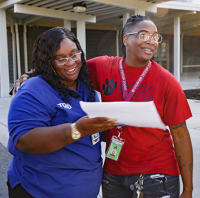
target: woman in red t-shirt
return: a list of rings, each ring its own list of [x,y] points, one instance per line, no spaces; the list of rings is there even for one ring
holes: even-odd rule
[[[185,120],[192,116],[189,106],[184,93],[180,86],[179,82],[166,70],[162,66],[151,60],[158,46],[158,43],[162,41],[162,36],[159,34],[155,25],[148,17],[137,15],[133,15],[127,21],[121,33],[122,39],[122,47],[123,57],[114,57],[102,56],[86,61],[91,74],[91,79],[96,90],[100,92],[102,97],[102,102],[125,101],[140,102],[153,101],[163,122],[169,129],[162,130],[154,128],[148,128],[127,126],[123,127],[120,137],[125,141],[118,157],[114,157],[110,154],[112,149],[116,148],[116,152],[118,152],[120,145],[112,141],[112,137],[118,135],[118,129],[112,129],[107,132],[107,157],[104,164],[103,187],[103,197],[107,198],[111,197],[116,198],[142,197],[149,198],[165,197],[166,198],[179,198],[179,174],[181,173],[183,184],[183,192],[180,197],[183,198],[191,198],[193,189],[192,178],[192,169],[193,163],[191,142],[189,133],[186,125]]]

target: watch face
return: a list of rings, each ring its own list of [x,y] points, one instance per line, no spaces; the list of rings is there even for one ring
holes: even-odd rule
[[[76,140],[81,138],[81,134],[76,128],[76,126],[74,122],[72,125],[71,123],[71,135],[72,139]]]
[[[76,131],[74,132],[72,132],[72,138],[76,140],[80,138],[81,135],[80,132]]]

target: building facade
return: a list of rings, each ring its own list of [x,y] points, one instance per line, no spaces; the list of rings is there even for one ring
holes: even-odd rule
[[[84,1],[76,0],[0,0],[0,59],[1,97],[7,97],[9,92],[10,86],[20,75],[31,69],[31,54],[34,41],[39,34],[50,28],[58,26],[63,26],[73,31],[80,42],[82,47],[86,54],[87,59],[102,55],[117,56],[121,56],[120,43],[120,32],[128,17],[132,14],[139,14],[148,16],[156,23],[159,33],[163,34],[163,41],[159,46],[154,58],[161,65],[172,73],[180,82],[180,74],[186,71],[198,72],[200,68],[200,47],[198,43],[200,36],[200,13],[200,0],[179,0],[173,1],[165,0],[161,2],[158,0],[151,0],[147,2],[144,0],[88,0]],[[86,8],[83,13],[78,12],[81,6]],[[80,6],[75,9],[76,5]]]

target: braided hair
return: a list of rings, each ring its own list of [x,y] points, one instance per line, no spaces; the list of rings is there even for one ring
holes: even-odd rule
[[[149,17],[140,15],[134,15],[130,16],[127,20],[127,21],[122,30],[120,35],[121,39],[121,43],[122,55],[125,59],[126,55],[126,50],[125,46],[123,42],[123,39],[124,35],[125,35],[131,31],[136,25],[136,24],[140,23],[140,22],[145,20],[152,21]]]
[[[89,78],[89,73],[86,65],[86,61],[84,57],[84,53],[81,47],[79,42],[73,33],[69,30],[63,27],[56,27],[48,30],[44,32],[38,36],[34,43],[34,46],[32,54],[33,58],[32,59],[32,65],[35,70],[33,74],[30,76],[36,76],[42,74],[44,75],[44,80],[48,83],[63,96],[62,100],[68,103],[71,101],[70,97],[79,98],[81,97],[76,93],[65,87],[61,82],[62,78],[57,74],[55,74],[52,68],[54,67],[53,61],[55,60],[53,58],[56,51],[59,50],[61,41],[65,38],[68,38],[73,41],[76,45],[78,49],[78,50],[82,52],[81,55],[82,66],[78,76],[78,79],[86,83],[90,91],[88,101],[95,101],[95,92],[91,81]]]

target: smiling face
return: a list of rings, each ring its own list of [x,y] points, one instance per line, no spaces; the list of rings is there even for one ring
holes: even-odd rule
[[[67,64],[63,65],[58,65],[56,61],[54,61],[54,68],[57,74],[62,78],[61,82],[66,86],[69,88],[72,88],[75,83],[75,82],[78,77],[80,70],[82,66],[81,58],[76,61],[75,62],[70,60],[68,60]],[[59,50],[55,52],[54,57],[55,60],[58,60],[64,58],[69,58],[79,52],[79,51],[76,45],[73,41],[68,38],[65,38],[61,41],[60,45],[60,49]]]
[[[137,33],[132,35],[124,36],[124,43],[126,43],[126,63],[131,66],[140,67],[147,65],[149,61],[153,56],[158,46],[158,44],[154,42],[151,36],[150,36],[149,40],[145,41],[140,40]],[[153,34],[157,32],[157,29],[154,23],[150,21],[146,20],[145,20],[138,23],[133,27],[129,33],[134,32],[138,32],[142,30],[147,31],[151,34]]]

